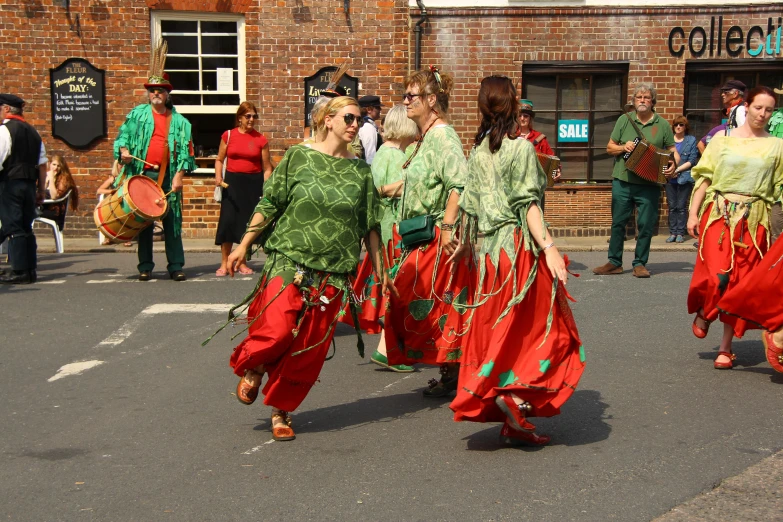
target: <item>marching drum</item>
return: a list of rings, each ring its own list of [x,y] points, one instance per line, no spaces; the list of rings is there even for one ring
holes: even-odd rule
[[[114,242],[123,242],[130,241],[146,228],[165,215],[168,208],[167,198],[162,190],[153,179],[142,175],[136,175],[125,180],[116,191],[99,202],[94,212],[95,223],[101,233]]]

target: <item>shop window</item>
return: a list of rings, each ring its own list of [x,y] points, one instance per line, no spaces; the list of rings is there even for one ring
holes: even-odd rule
[[[191,122],[198,167],[204,172],[210,172],[214,165],[222,133],[235,126],[235,115],[239,103],[245,99],[245,63],[244,20],[242,16],[207,13],[189,13],[152,11],[152,41],[162,38],[168,45],[168,57],[166,61],[166,70],[174,87],[172,101],[178,111]]]
[[[614,158],[606,153],[606,147],[616,121],[621,115],[626,96],[628,67],[626,63],[580,65],[566,64],[544,64],[534,63],[523,65],[523,98],[533,100],[536,115],[532,127],[545,134],[550,145],[561,159],[563,180],[574,182],[610,182]]]
[[[702,61],[686,64],[685,87],[685,102],[684,113],[688,119],[692,134],[699,139],[711,129],[725,121],[726,117],[720,96],[720,88],[727,81],[733,79],[743,81],[749,90],[759,85],[778,87],[783,85],[783,64],[776,62],[767,63],[756,60],[739,60],[731,62],[721,61]],[[783,97],[778,95],[777,106],[783,101]]]

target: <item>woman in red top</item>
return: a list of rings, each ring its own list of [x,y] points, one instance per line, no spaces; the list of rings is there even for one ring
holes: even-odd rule
[[[555,155],[547,140],[545,135],[537,131],[532,128],[532,121],[535,115],[533,108],[533,101],[521,98],[520,102],[519,117],[518,121],[519,125],[519,136],[528,140],[534,145],[536,152],[552,156]],[[555,182],[559,181],[561,174],[560,169],[558,166],[557,173],[554,177]]]
[[[240,243],[248,222],[263,193],[263,183],[272,174],[272,166],[267,138],[253,128],[259,116],[254,104],[246,101],[239,105],[236,117],[236,127],[222,134],[218,156],[215,163],[215,182],[218,187],[224,182],[229,186],[223,188],[220,213],[216,236],[216,245],[221,245],[221,264],[215,275],[219,277],[228,275],[227,262],[233,243]],[[247,275],[254,271],[243,262],[238,268],[239,273]]]

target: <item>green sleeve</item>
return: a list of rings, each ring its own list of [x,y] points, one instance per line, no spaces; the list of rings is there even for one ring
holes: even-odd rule
[[[474,217],[478,216],[478,211],[480,204],[479,192],[476,186],[478,176],[471,174],[470,169],[472,163],[469,159],[468,166],[469,166],[464,188],[459,200],[459,205],[461,209],[469,215]],[[470,153],[471,159],[476,152],[475,146]]]
[[[718,142],[714,142],[706,147],[703,154],[696,165],[691,170],[691,175],[695,182],[693,193],[706,180],[712,181],[718,158],[718,149],[720,146]]]
[[[623,141],[622,136],[626,127],[628,123],[628,118],[625,116],[621,116],[617,121],[611,134],[610,139],[617,143],[622,145]]]
[[[383,208],[381,206],[381,201],[374,184],[372,173],[368,165],[359,170],[365,173],[365,202],[366,206],[364,223],[365,229],[363,236],[371,230],[377,230],[380,234],[380,221],[382,217]]]
[[[288,194],[290,193],[289,180],[289,167],[292,162],[296,164],[296,149],[300,146],[295,146],[288,149],[280,163],[277,166],[268,180],[264,182],[263,196],[255,208],[254,213],[261,213],[265,218],[270,219],[284,212],[288,204]]]
[[[114,155],[115,159],[119,159],[120,155],[120,148],[129,148],[128,141],[129,136],[134,136],[137,132],[137,123],[135,118],[132,119],[133,111],[131,111],[125,121],[121,126],[117,137],[114,143]]]
[[[674,135],[671,127],[665,120],[661,119],[661,120],[665,125],[663,137],[663,148],[666,149],[675,146]]]
[[[186,118],[176,113],[178,128],[175,136],[176,148],[176,154],[177,162],[175,168],[175,172],[183,171],[190,172],[196,169],[192,140],[191,124]]]
[[[436,170],[443,184],[445,193],[449,195],[453,190],[457,190],[460,194],[463,191],[467,176],[467,163],[463,153],[462,146],[456,133],[453,129],[449,128],[445,134],[444,138],[438,159],[439,163]]]
[[[527,218],[527,211],[531,203],[540,201],[547,183],[546,175],[535,153],[534,147],[526,140],[514,140],[515,148],[515,153],[511,164],[511,168],[506,170],[505,174],[507,178],[505,182],[507,189],[509,205],[514,214],[518,218],[520,223],[525,223]]]

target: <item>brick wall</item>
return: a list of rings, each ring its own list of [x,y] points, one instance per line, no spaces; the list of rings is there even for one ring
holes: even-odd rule
[[[350,14],[343,13],[343,2],[243,0],[132,0],[122,3],[97,0],[70,3],[68,12],[60,0],[32,0],[24,2],[0,1],[0,44],[4,59],[4,73],[0,81],[0,92],[17,93],[27,100],[26,117],[41,133],[49,155],[62,154],[68,162],[82,195],[79,212],[69,213],[66,228],[67,235],[93,235],[92,211],[96,203],[95,190],[110,172],[112,161],[112,143],[127,113],[144,98],[150,51],[150,10],[178,10],[245,14],[247,99],[256,103],[262,113],[258,127],[269,140],[273,159],[279,160],[286,149],[302,140],[303,79],[323,67],[351,59],[349,73],[361,81],[361,94],[375,93],[387,100],[399,98],[407,65],[408,43],[408,9],[406,0],[350,0]],[[108,132],[108,139],[97,140],[87,151],[78,151],[51,137],[49,71],[70,57],[85,58],[94,66],[105,70]],[[212,176],[195,175],[186,179],[183,230],[186,237],[214,237],[219,207],[212,200]]]

